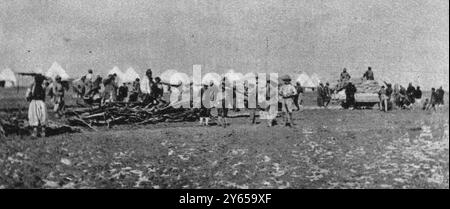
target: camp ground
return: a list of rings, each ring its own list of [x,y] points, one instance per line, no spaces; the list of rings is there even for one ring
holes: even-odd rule
[[[56,1],[2,0],[0,4],[0,189],[154,189],[181,189],[177,196],[189,197],[201,189],[224,189],[240,201],[247,193],[272,194],[273,203],[283,202],[279,194],[294,192],[298,189],[384,189],[421,189],[449,189],[449,98],[448,27],[448,1],[341,0],[337,1],[283,0],[236,1],[214,0],[140,1],[136,0]],[[352,204],[358,197],[348,194],[345,199],[315,194],[314,207],[324,202]],[[252,204],[229,204],[223,207],[213,200],[212,207],[270,208],[274,205]],[[388,198],[376,197],[357,206],[363,207],[375,203],[390,205],[388,199],[403,199],[395,194]],[[301,194],[291,198],[293,207],[301,208],[311,199]],[[55,198],[52,194],[35,201],[18,195],[24,202],[52,204]],[[407,202],[436,202],[442,202],[443,198],[408,197]],[[65,194],[66,205],[87,200]],[[105,202],[136,202],[109,196]],[[143,199],[151,208],[155,205],[151,195]],[[168,191],[164,191],[165,198],[177,201]],[[202,207],[194,204],[188,208]]]

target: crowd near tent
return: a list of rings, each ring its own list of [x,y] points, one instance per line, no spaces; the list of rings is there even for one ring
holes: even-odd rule
[[[129,83],[134,82],[138,77],[140,80],[140,77],[138,73],[131,67],[130,68],[129,67],[123,75],[123,79],[122,82],[125,83]]]
[[[69,80],[70,78],[70,77],[62,67],[56,62],[55,61],[47,71],[45,74],[45,76],[50,78],[54,80],[57,75],[59,75],[60,76],[62,80]]]
[[[16,85],[17,85],[17,81],[16,77],[14,73],[11,69],[7,68],[0,72],[0,87],[12,87]]]
[[[305,73],[304,72],[300,74],[295,81],[300,83],[302,87],[311,88],[315,88],[316,86],[311,80],[309,76]]]

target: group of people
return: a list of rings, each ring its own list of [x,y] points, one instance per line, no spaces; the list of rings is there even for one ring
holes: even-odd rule
[[[293,125],[292,113],[301,109],[303,89],[298,81],[295,85],[291,84],[291,79],[289,75],[285,75],[280,78],[280,82],[274,82],[267,78],[266,87],[266,92],[258,92],[258,86],[259,84],[257,79],[255,84],[244,83],[244,91],[242,92],[235,88],[227,90],[226,79],[222,79],[220,84],[216,86],[213,81],[208,84],[203,84],[200,92],[202,100],[201,107],[199,111],[200,115],[200,125],[209,125],[212,117],[211,110],[216,107],[217,111],[217,124],[226,128],[227,124],[228,110],[236,108],[236,93],[244,94],[244,107],[250,111],[250,120],[251,124],[256,124],[256,114],[260,114],[260,119],[267,121],[268,126],[272,126],[276,124],[276,118],[280,109],[284,120],[284,125],[289,127]],[[256,96],[254,98],[256,105],[254,106],[249,105],[249,94]],[[260,96],[264,96],[267,101],[263,104],[258,102]],[[272,92],[276,85],[278,85],[278,92]],[[214,104],[209,102],[214,101],[218,103]],[[270,97],[278,97],[274,100]],[[252,88],[248,87],[253,84]]]
[[[395,105],[397,107],[403,109],[414,109],[415,107],[419,107],[424,110],[436,110],[436,107],[441,107],[444,103],[444,95],[445,93],[441,85],[440,89],[431,88],[431,96],[422,101],[423,94],[420,86],[414,87],[412,83],[409,83],[407,88],[396,84],[393,88],[391,83],[385,83],[385,86],[382,86],[379,92],[380,100],[380,109],[387,112],[389,110]]]
[[[81,79],[74,84],[74,89],[77,94],[82,97],[85,103],[90,105],[96,103],[103,104],[113,102],[142,102],[150,105],[153,104],[166,104],[163,99],[164,90],[163,85],[170,85],[161,81],[160,77],[153,78],[151,69],[148,69],[144,78],[141,84],[141,79],[137,78],[132,82],[125,82],[119,83],[119,81],[116,74],[110,74],[105,78],[98,76],[95,77],[92,70],[88,70],[88,74],[81,77]]]
[[[220,102],[220,106],[202,102],[198,111],[201,125],[209,125],[211,117],[211,108],[217,108],[217,123],[222,126],[227,127],[228,110],[236,108],[235,104],[228,103],[235,101],[236,93],[244,94],[245,108],[250,109],[250,119],[252,124],[256,124],[256,113],[260,112],[260,118],[267,120],[269,126],[274,125],[278,114],[278,110],[281,110],[286,126],[293,126],[292,112],[300,110],[303,102],[303,95],[304,89],[298,81],[294,86],[289,75],[284,75],[278,83],[277,102],[261,107],[258,102],[256,107],[248,107],[249,86],[246,82],[242,93],[234,88],[228,92],[225,77],[217,87],[212,81],[208,84],[203,84],[200,92],[202,101],[213,101]],[[164,91],[163,85],[168,85],[169,92],[171,87],[180,87],[182,84],[174,85],[163,82],[159,77],[153,78],[152,70],[148,68],[142,81],[138,78],[131,83],[122,83],[119,87],[116,74],[109,75],[105,78],[94,76],[92,69],[78,81],[73,84],[74,91],[83,98],[86,104],[98,103],[102,105],[106,103],[122,101],[129,102],[141,102],[147,105],[145,107],[163,105],[169,103],[163,99]],[[52,97],[54,105],[54,111],[57,117],[63,115],[65,105],[64,96],[67,89],[58,75],[51,83],[47,82],[47,78],[39,74],[34,77],[34,82],[27,92],[27,99],[30,103],[28,114],[30,127],[33,127],[33,135],[45,135],[45,129],[47,118],[47,112],[45,100],[47,94]],[[401,108],[412,108],[414,104],[422,104],[424,110],[435,109],[439,106],[444,104],[444,91],[441,86],[438,90],[432,88],[431,97],[422,102],[422,92],[419,86],[415,87],[410,83],[407,88],[385,82],[378,93],[380,110],[387,111],[395,105]],[[345,83],[346,103],[350,106],[355,104],[355,94],[357,90],[350,80],[351,76],[344,68],[339,80]],[[328,82],[326,84],[320,83],[317,89],[317,102],[320,107],[327,107],[331,100],[331,95],[333,90]],[[266,101],[270,101],[270,90],[276,82],[272,82],[268,79],[266,85]],[[367,80],[373,80],[374,76],[370,66],[363,76]],[[255,90],[257,102],[261,94],[257,90],[259,85],[257,80]],[[193,101],[192,96],[193,92],[192,83],[190,83],[191,99],[190,97],[191,107]],[[232,99],[225,99],[232,96]]]

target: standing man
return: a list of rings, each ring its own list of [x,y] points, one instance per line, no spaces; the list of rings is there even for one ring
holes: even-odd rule
[[[367,80],[374,80],[374,75],[372,70],[371,67],[368,67],[368,70],[364,73],[363,78],[365,78]]]
[[[33,137],[37,137],[39,133],[39,128],[42,138],[46,135],[45,130],[47,123],[47,110],[45,102],[45,89],[43,86],[43,82],[45,79],[44,75],[39,74],[34,77],[34,81],[30,88],[28,89],[26,94],[26,98],[30,103],[28,111],[28,120],[29,126],[33,127],[32,134]]]
[[[346,82],[350,80],[351,77],[349,73],[348,73],[346,68],[344,68],[340,75],[340,79],[342,82]]]
[[[129,102],[136,102],[138,100],[139,96],[141,93],[140,83],[140,79],[138,78],[136,78],[134,82],[133,81],[131,91],[129,97]]]
[[[295,88],[291,83],[291,79],[289,75],[286,75],[282,77],[282,79],[283,83],[280,88],[279,93],[281,97],[282,108],[283,114],[285,118],[285,126],[292,127],[290,126],[294,125],[292,119],[292,114],[294,103],[294,98],[297,93]]]
[[[317,103],[318,107],[323,107],[324,105],[324,87],[322,83],[319,83],[319,85],[317,89]]]
[[[62,84],[61,78],[58,74],[55,78],[55,83],[53,84],[54,102],[54,111],[57,118],[61,117],[63,114],[63,110],[65,105],[64,98],[64,92],[65,90]]]
[[[328,107],[329,104],[331,100],[331,91],[329,82],[327,82],[324,88],[324,106],[327,107]]]
[[[115,75],[109,75],[107,79],[104,80],[104,86],[105,88],[103,98],[103,102],[101,103],[110,102],[114,102],[116,101],[117,93],[117,85],[115,81]]]
[[[426,110],[434,109],[432,110],[436,111],[436,106],[438,103],[438,97],[439,97],[434,87],[433,89],[432,87],[431,92],[431,97],[428,104],[427,103]]]
[[[295,86],[297,94],[295,95],[294,99],[294,103],[297,109],[298,112],[300,110],[300,106],[302,106],[303,89],[303,87],[302,87],[300,82],[298,81],[297,81]]]
[[[415,99],[417,104],[419,105],[423,102],[421,100],[422,96],[422,92],[420,88],[420,86],[417,86],[415,91],[414,94]]]
[[[142,98],[144,103],[146,104],[150,104],[153,103],[153,98],[151,97],[152,93],[152,87],[154,82],[153,79],[152,75],[152,71],[149,67],[146,72],[146,76],[143,78],[141,83],[140,86],[143,98]]]
[[[349,82],[345,88],[346,100],[346,106],[349,107],[355,108],[355,96],[354,96],[357,90],[355,86],[354,86],[352,82]]]
[[[413,104],[415,103],[415,92],[416,90],[412,84],[413,83],[409,83],[406,91],[406,95],[410,103]]]
[[[437,96],[438,96],[438,100],[437,102],[438,106],[443,106],[444,104],[444,97],[445,93],[441,85],[440,88],[436,90]]]

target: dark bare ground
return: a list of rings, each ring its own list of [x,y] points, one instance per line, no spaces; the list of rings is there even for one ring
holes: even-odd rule
[[[0,141],[0,188],[445,188],[449,189],[449,146],[448,107],[437,113],[401,110],[385,113],[374,110],[307,110],[293,114],[297,124],[292,129],[281,126],[267,127],[265,122],[253,126],[248,123],[248,118],[231,118],[231,126],[227,128],[215,127],[200,127],[195,123],[165,123],[143,126],[118,126],[111,129],[102,128],[99,132],[86,131],[82,133],[66,134],[43,138],[34,139],[24,136],[11,136]]]

